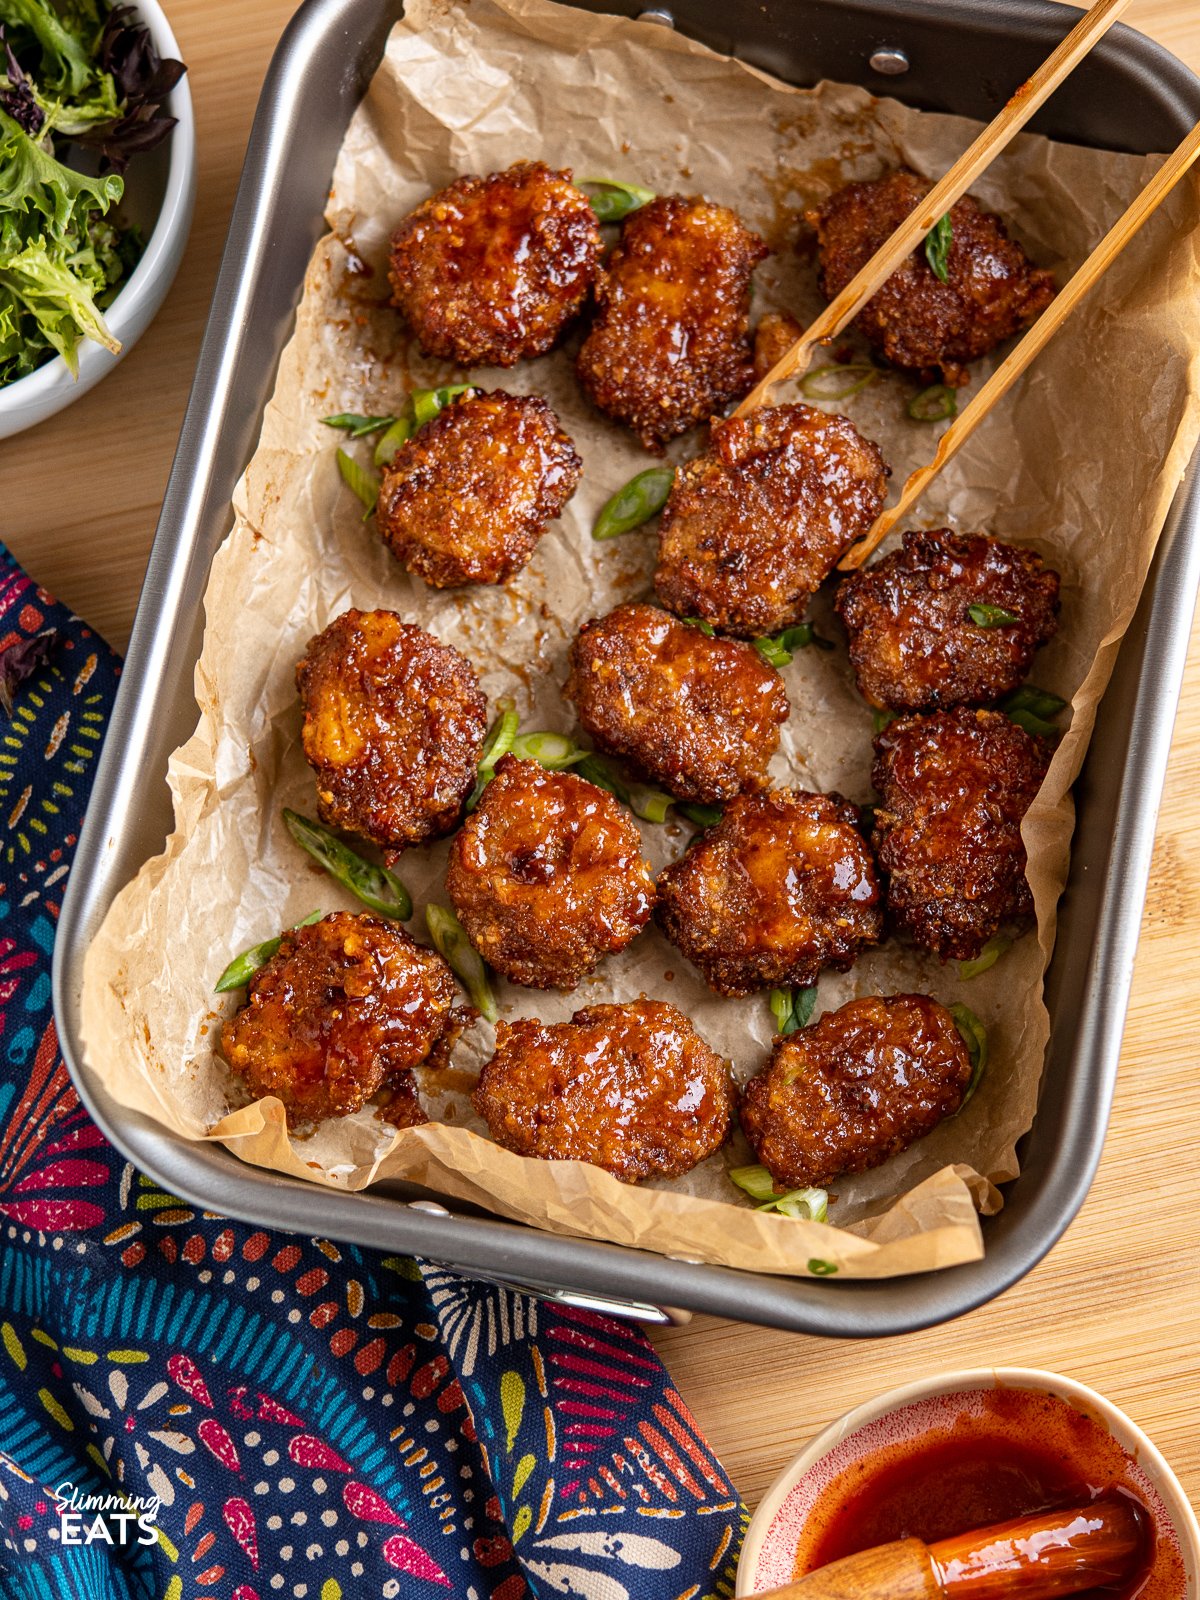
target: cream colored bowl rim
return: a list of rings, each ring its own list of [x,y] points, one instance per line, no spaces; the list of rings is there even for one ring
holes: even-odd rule
[[[137,266],[106,312],[106,321],[120,340],[140,318],[146,301],[157,294],[163,272],[175,272],[171,256],[177,231],[190,225],[195,178],[195,123],[190,91],[186,75],[171,91],[167,104],[177,123],[170,131],[166,185],[157,217]],[[87,392],[93,364],[116,365],[108,350],[86,339],[78,347],[80,380],[73,378],[62,356],[56,356],[20,380],[0,387],[0,411],[38,408],[38,418],[53,412],[40,410],[54,391],[63,390],[72,398]],[[146,26],[161,57],[180,58],[176,37],[158,0],[132,0],[136,18]],[[55,411],[70,399],[53,405]]]

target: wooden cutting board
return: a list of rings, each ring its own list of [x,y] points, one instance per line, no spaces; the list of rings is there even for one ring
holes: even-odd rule
[[[703,1318],[654,1337],[681,1389],[742,1492],[752,1504],[806,1438],[850,1405],[919,1374],[969,1365],[1032,1365],[1061,1370],[1102,1389],[1151,1433],[1180,1473],[1193,1501],[1200,1501],[1200,1406],[1196,1385],[1196,1318],[1200,1303],[1200,1175],[1195,1150],[1200,1121],[1200,654],[1198,629],[1181,704],[1160,822],[1114,1115],[1100,1173],[1082,1214],[1046,1262],[995,1304],[934,1332],[854,1347]],[[256,98],[272,50],[293,9],[291,0],[165,0],[189,69],[198,122],[201,191],[185,266],[154,326],[111,379],[60,416],[0,448],[1,534],[36,577],[120,646],[125,644],[185,403]],[[1127,18],[1200,71],[1200,8],[1194,0],[1134,0]]]

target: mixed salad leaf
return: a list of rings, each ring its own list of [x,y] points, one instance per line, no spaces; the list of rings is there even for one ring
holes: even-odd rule
[[[123,173],[131,158],[160,144],[175,122],[162,111],[163,101],[186,70],[181,62],[161,59],[131,6],[101,0],[0,0],[0,386],[17,380],[59,354],[75,374],[79,341],[88,337],[114,351],[120,348],[103,315],[137,263],[143,245],[135,229],[122,225],[114,212],[124,193]]]

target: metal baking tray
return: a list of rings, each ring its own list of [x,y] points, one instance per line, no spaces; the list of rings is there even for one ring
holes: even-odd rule
[[[225,1149],[183,1141],[111,1100],[83,1058],[79,1027],[83,953],[116,893],[163,844],[171,823],[165,777],[168,755],[194,728],[193,668],[201,647],[202,599],[211,560],[231,522],[230,495],[252,451],[313,248],[337,150],[401,7],[397,0],[306,0],[282,38],[263,89],[198,368],[144,583],[128,657],[58,929],[54,971],[55,1003],[65,1056],[84,1103],[111,1141],[161,1185],[199,1205],[256,1223],[410,1253],[548,1293],[660,1321],[691,1309],[829,1336],[895,1335],[943,1321],[988,1301],[1030,1270],[1060,1236],[1082,1203],[1099,1158],[1111,1099],[1160,797],[1200,571],[1200,484],[1192,473],[1180,490],[1100,713],[1086,769],[1077,787],[1078,826],[1047,991],[1052,1030],[1040,1109],[1001,1215],[985,1221],[986,1259],[976,1264],[896,1280],[842,1283],[757,1275],[544,1232],[461,1208],[450,1210],[402,1183],[344,1195],[244,1165]],[[1044,0],[724,0],[648,0],[659,20],[800,85],[839,79],[931,109],[989,119],[1073,22],[1076,13]],[[1031,124],[1052,137],[1142,153],[1172,149],[1200,115],[1200,82],[1165,50],[1118,26]],[[643,14],[639,0],[583,0],[594,9]],[[871,66],[872,57],[903,70],[887,77]]]

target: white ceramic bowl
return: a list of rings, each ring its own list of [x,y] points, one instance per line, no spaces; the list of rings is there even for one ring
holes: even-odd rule
[[[1136,1491],[1155,1519],[1160,1537],[1173,1541],[1183,1560],[1186,1600],[1200,1598],[1200,1526],[1177,1477],[1151,1440],[1127,1416],[1100,1394],[1069,1378],[1036,1369],[988,1368],[946,1373],[897,1388],[846,1413],[812,1440],[767,1492],[747,1530],[737,1575],[736,1596],[743,1597],[766,1592],[792,1580],[801,1529],[825,1482],[844,1470],[860,1455],[907,1438],[917,1439],[931,1428],[951,1422],[964,1397],[981,1390],[1016,1389],[1052,1395],[1100,1423],[1137,1465],[1132,1470]]]
[[[178,121],[162,145],[152,152],[135,157],[128,168],[121,215],[141,228],[148,242],[138,265],[104,315],[122,349],[117,355],[88,339],[79,344],[79,377],[73,378],[63,359],[58,356],[19,381],[0,387],[0,438],[7,438],[55,414],[101,381],[144,332],[158,310],[182,261],[192,218],[196,184],[195,126],[187,76],[170,93],[165,107]],[[160,56],[179,58],[179,48],[158,0],[136,0],[136,17],[148,28]]]

